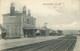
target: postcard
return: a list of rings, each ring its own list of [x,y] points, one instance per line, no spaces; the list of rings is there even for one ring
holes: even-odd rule
[[[80,0],[0,0],[0,51],[80,51]]]

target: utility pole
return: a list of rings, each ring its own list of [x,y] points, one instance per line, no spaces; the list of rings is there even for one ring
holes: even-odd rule
[[[44,22],[44,27],[47,27],[47,23],[48,25],[47,21],[45,24]]]

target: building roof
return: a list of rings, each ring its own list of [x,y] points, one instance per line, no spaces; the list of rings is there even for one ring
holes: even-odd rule
[[[31,25],[26,24],[28,25],[23,25],[23,29],[37,29],[35,26]]]
[[[14,16],[18,16],[19,14],[19,16],[24,14],[18,11],[15,11]],[[5,16],[10,16],[10,13],[6,13],[8,14],[2,14]]]
[[[32,16],[29,16],[18,11],[15,11],[14,15],[12,16],[21,16],[22,15],[26,17],[31,17],[35,19],[37,19]],[[10,13],[6,13],[8,14],[3,14],[3,16],[10,16]]]

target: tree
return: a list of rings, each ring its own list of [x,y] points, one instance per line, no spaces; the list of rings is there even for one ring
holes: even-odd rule
[[[7,29],[6,29],[0,24],[1,36],[3,39],[6,37],[6,33]]]
[[[1,23],[0,25],[0,31],[1,29]]]
[[[80,37],[80,31],[79,29],[78,33],[79,32],[78,34],[79,34]]]
[[[0,36],[1,34],[1,23],[0,25]]]
[[[63,35],[63,31],[61,30],[57,30],[58,35]]]
[[[80,34],[80,29],[79,32]]]
[[[1,24],[0,25],[0,30],[3,31],[3,28]]]
[[[52,30],[49,35],[53,36],[56,35],[56,31],[54,30]]]

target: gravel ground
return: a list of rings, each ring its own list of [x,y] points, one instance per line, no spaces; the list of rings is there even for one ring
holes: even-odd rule
[[[77,41],[75,46],[74,51],[80,51],[80,36],[77,36]]]

